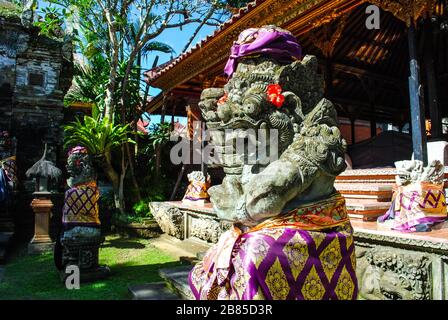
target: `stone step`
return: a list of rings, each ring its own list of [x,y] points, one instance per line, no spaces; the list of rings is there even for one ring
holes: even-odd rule
[[[0,264],[4,264],[6,262],[7,252],[9,248],[13,236],[13,232],[0,232]]]
[[[185,240],[181,240],[163,233],[160,237],[155,238],[151,240],[151,244],[163,251],[178,259],[181,259],[185,257],[192,258],[196,258],[199,253],[204,252],[208,250],[212,244],[206,243],[203,241],[191,238]]]
[[[168,287],[179,297],[184,300],[194,300],[194,297],[190,289],[188,282],[188,275],[192,268],[191,264],[186,266],[183,266],[172,268],[163,269],[159,270],[159,274],[164,280]]]
[[[149,283],[145,284],[133,285],[128,286],[128,289],[132,297],[132,300],[179,300],[179,297],[168,288],[165,282],[157,282],[153,283]]]

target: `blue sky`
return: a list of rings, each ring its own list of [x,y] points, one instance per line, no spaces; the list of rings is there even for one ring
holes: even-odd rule
[[[182,31],[180,28],[166,29],[161,35],[153,40],[163,42],[171,46],[175,51],[174,58],[182,53],[181,51],[187,43],[189,39],[198,25],[198,23],[192,23],[182,27]],[[160,52],[149,54],[142,64],[143,68],[146,70],[152,67],[154,60],[157,55],[159,56],[158,65],[163,64],[171,59],[171,54],[167,54]],[[213,31],[217,28],[213,26],[203,26],[190,45],[190,47],[195,46],[200,41],[208,35],[213,33]],[[48,2],[42,0],[38,0],[38,10],[48,6]],[[152,87],[149,94],[155,95],[161,91]]]
[[[181,54],[184,47],[187,43],[197,26],[197,23],[193,23],[182,27],[182,31],[178,28],[168,29],[164,31],[161,35],[154,39],[154,41],[159,41],[170,45],[175,51],[174,57],[175,57]],[[159,65],[168,61],[172,58],[171,54],[167,54],[160,52],[148,54],[147,59],[143,59],[142,66],[145,71],[151,68],[156,56],[159,55],[158,64]],[[216,27],[210,26],[203,26],[190,45],[190,47],[194,46],[208,35],[213,33]],[[151,87],[149,93],[150,95],[154,96],[161,92],[159,89]],[[38,0],[38,10],[49,5],[44,1]],[[160,122],[160,116],[150,116],[151,122]],[[181,123],[186,124],[186,118],[182,117],[176,117],[174,121],[179,120]],[[171,117],[166,121],[171,120]]]
[[[155,40],[163,42],[170,45],[176,51],[175,57],[179,55],[193,33],[198,24],[191,24],[184,27],[182,31],[178,29],[170,29],[166,30],[158,37]],[[148,59],[142,64],[145,69],[150,69],[157,54],[159,56],[158,65],[164,63],[170,60],[171,56],[170,54],[160,53],[159,52],[148,55]],[[204,26],[195,38],[190,47],[194,46],[208,35],[213,33],[216,27]],[[154,95],[161,91],[152,87],[149,94]]]

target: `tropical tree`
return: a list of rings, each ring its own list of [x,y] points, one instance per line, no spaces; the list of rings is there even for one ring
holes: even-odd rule
[[[119,210],[124,210],[124,204],[119,202],[124,201],[124,193],[122,179],[116,172],[113,166],[111,156],[111,151],[118,148],[125,143],[135,143],[129,136],[130,130],[129,125],[115,125],[106,117],[102,119],[95,118],[88,116],[84,116],[83,121],[78,118],[73,122],[64,127],[64,145],[66,148],[78,145],[85,146],[95,160],[95,163],[102,167],[106,175],[113,185],[114,191],[114,198],[116,206]]]
[[[92,85],[96,88],[86,95],[86,90],[79,90],[99,107],[100,118],[108,118],[112,123],[120,122],[123,126],[130,123],[135,135],[136,129],[136,122],[144,111],[147,100],[140,97],[140,102],[136,103],[135,94],[139,94],[141,75],[141,61],[149,52],[158,51],[174,54],[172,48],[165,44],[158,42],[157,38],[170,29],[181,29],[187,25],[195,25],[194,31],[185,44],[184,51],[190,46],[201,29],[205,26],[217,26],[230,16],[230,12],[238,1],[211,0],[49,0],[43,0],[49,4],[42,12],[45,16],[38,24],[42,31],[51,36],[60,36],[60,28],[64,29],[64,37],[70,36],[74,42],[76,52],[91,61],[100,61],[101,70],[99,74],[92,66],[90,70],[84,70],[87,77],[76,79],[78,89]],[[133,155],[127,142],[121,146],[121,172],[119,173],[121,184],[129,166],[133,183],[138,188],[133,167]],[[117,204],[124,204],[123,200]]]

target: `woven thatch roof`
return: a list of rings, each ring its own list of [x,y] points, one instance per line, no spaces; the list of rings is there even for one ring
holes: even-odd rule
[[[54,163],[45,159],[46,158],[47,148],[47,144],[45,144],[44,154],[43,155],[41,159],[36,162],[33,166],[26,171],[26,176],[29,177],[42,177],[55,180],[58,180],[62,173],[62,171],[54,165]]]

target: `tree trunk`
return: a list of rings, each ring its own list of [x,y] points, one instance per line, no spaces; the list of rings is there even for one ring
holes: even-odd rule
[[[124,212],[125,208],[124,189],[124,181],[126,174],[127,169],[126,156],[124,148],[124,146],[122,146],[121,159],[121,171],[119,183],[118,194],[118,198],[120,205],[121,210],[120,211]]]
[[[134,52],[130,55],[125,72],[122,83],[121,102],[121,108],[122,124],[125,125],[127,121],[126,116],[126,109],[129,103],[127,88],[128,86],[130,73],[134,62],[137,55]],[[128,163],[131,171],[131,178],[134,189],[135,188],[138,201],[142,200],[141,199],[141,195],[139,186],[135,176],[134,163],[134,158],[130,151],[129,143],[125,143],[126,153],[123,152],[123,156],[126,154],[128,159]],[[131,129],[135,130],[137,126],[136,125]],[[132,116],[134,114],[131,112]]]
[[[113,122],[114,118],[115,105],[114,96],[115,91],[116,87],[116,81],[117,71],[119,59],[119,50],[120,50],[115,27],[115,22],[112,15],[109,10],[110,9],[103,6],[103,11],[107,21],[108,25],[109,39],[112,44],[112,52],[110,64],[111,64],[109,76],[109,81],[106,90],[105,108],[104,113],[109,120]]]
[[[162,145],[158,144],[155,151],[156,153],[156,160],[155,175],[156,179],[159,179],[160,175],[161,163],[161,150],[162,152],[161,146]],[[162,124],[165,122],[166,104],[166,99],[164,96],[164,100],[162,108],[161,117],[160,123]]]
[[[109,76],[109,80],[108,84],[106,88],[105,109],[104,113],[107,118],[111,121],[113,121],[114,117],[115,106],[114,95],[116,87],[116,80],[118,64],[118,48],[114,47]]]
[[[102,162],[102,168],[105,174],[111,183],[113,187],[114,195],[114,202],[116,209],[123,213],[124,211],[123,203],[120,200],[119,193],[120,195],[120,177],[115,170],[112,165],[111,160],[111,154],[109,150],[105,155],[105,161]]]

